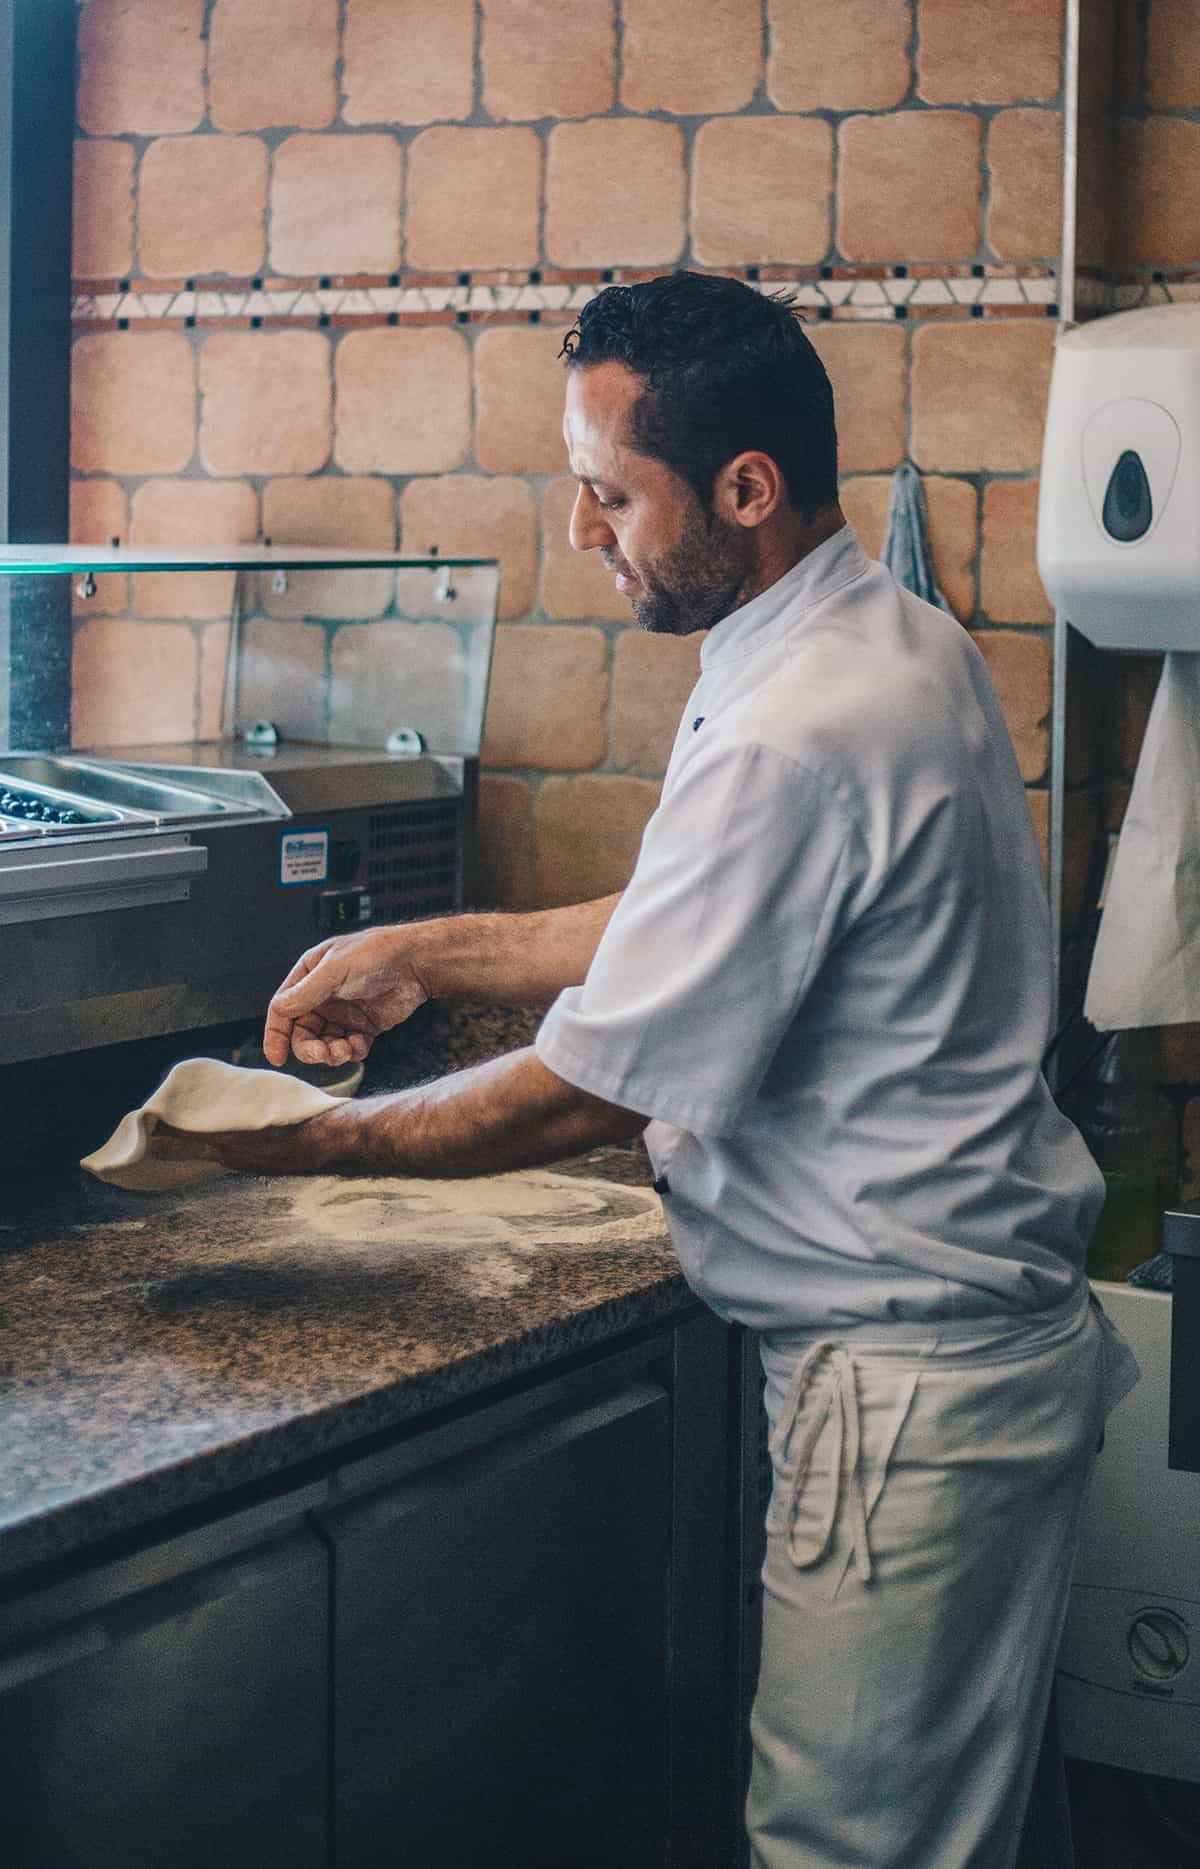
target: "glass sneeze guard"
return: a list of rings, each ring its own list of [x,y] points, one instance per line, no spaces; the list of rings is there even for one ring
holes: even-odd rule
[[[282,741],[374,749],[416,743],[432,754],[478,757],[482,737],[496,617],[499,571],[495,559],[428,556],[340,548],[265,546],[214,550],[75,545],[0,547],[0,578],[11,607],[47,578],[70,577],[76,623],[93,615],[132,621],[227,625],[219,714],[198,699],[198,739],[240,739],[270,721]],[[137,670],[131,668],[129,742],[143,744],[154,736],[138,730]]]

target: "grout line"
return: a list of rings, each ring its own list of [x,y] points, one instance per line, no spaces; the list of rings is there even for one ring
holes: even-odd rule
[[[337,48],[333,75],[334,81],[335,103],[333,128],[340,131],[353,127],[346,124],[344,113],[346,101],[345,84],[345,37],[348,20],[349,0],[338,0],[337,37]]]
[[[217,0],[204,0],[204,5],[201,28],[201,38],[203,46],[202,82],[204,105],[201,121],[197,128],[201,131],[216,129],[212,119],[211,98],[211,80],[210,63],[212,19],[216,8]]]
[[[472,101],[469,121],[473,123],[491,122],[484,110],[483,40],[484,31],[483,0],[474,0],[473,14],[472,65],[473,82],[472,87]]]
[[[915,336],[910,319],[905,319],[904,359],[903,364],[904,438],[905,459],[914,465],[912,453],[913,411],[912,385],[913,381],[913,349]]]
[[[826,116],[830,138],[830,181],[827,202],[827,221],[828,235],[824,265],[838,265],[841,257],[840,245],[840,176],[842,149],[841,138],[845,115],[833,116]]]
[[[773,32],[770,0],[760,0],[761,33],[760,44],[760,78],[753,98],[760,102],[764,109],[774,108],[768,87],[773,53]]]
[[[995,259],[990,238],[991,192],[992,177],[991,168],[991,135],[999,110],[990,109],[977,112],[980,123],[978,170],[979,178],[977,260],[986,264]]]
[[[920,39],[919,0],[909,0],[911,30],[906,46],[906,53],[909,63],[909,86],[898,108],[920,106],[924,104],[918,89]]]

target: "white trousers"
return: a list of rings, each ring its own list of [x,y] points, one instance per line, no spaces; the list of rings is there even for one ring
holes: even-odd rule
[[[861,1330],[836,1340],[813,1332],[762,1343],[774,1479],[767,1524],[762,1662],[751,1727],[755,1754],[746,1815],[756,1869],[1012,1869],[1038,1752],[1066,1608],[1082,1504],[1104,1418],[1106,1337],[1083,1288],[1066,1307],[1019,1324]]]

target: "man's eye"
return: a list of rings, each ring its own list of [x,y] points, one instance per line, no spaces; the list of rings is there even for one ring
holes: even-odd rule
[[[606,501],[597,497],[597,503],[601,510],[616,510],[622,507],[625,503],[623,498],[619,496],[614,497]]]

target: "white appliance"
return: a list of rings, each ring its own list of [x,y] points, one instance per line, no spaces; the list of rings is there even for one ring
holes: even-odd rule
[[[1061,1739],[1067,1755],[1163,1777],[1200,1782],[1200,1475],[1168,1468],[1168,1434],[1171,1295],[1118,1284],[1098,1284],[1096,1290],[1110,1317],[1131,1344],[1142,1367],[1142,1381],[1110,1416],[1084,1518],[1073,1592],[1059,1660],[1058,1691]]]
[[[1104,318],[1063,332],[1057,341],[1044,440],[1038,523],[1038,573],[1057,611],[1099,647],[1149,650],[1200,649],[1200,316],[1200,302],[1153,307]]]

